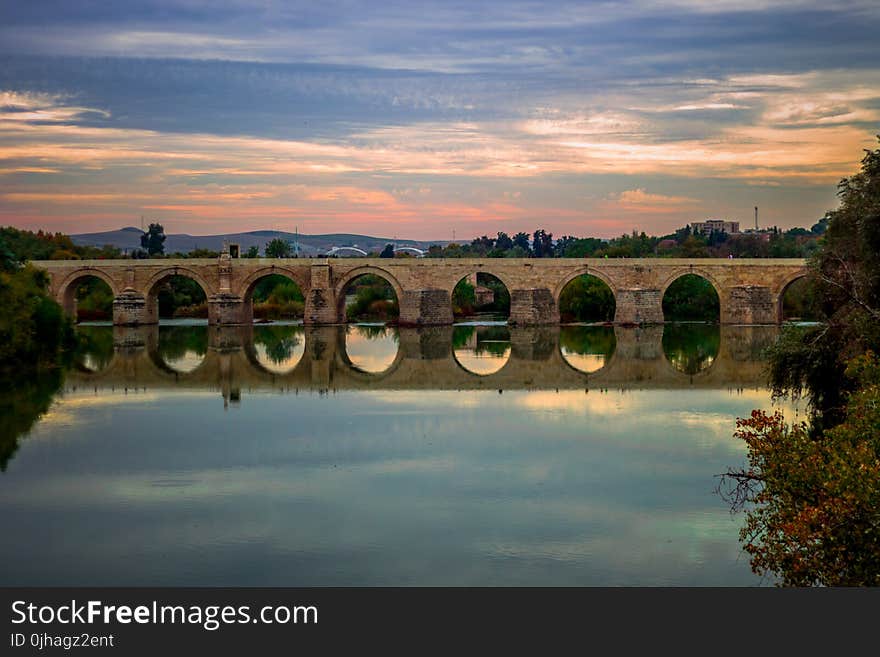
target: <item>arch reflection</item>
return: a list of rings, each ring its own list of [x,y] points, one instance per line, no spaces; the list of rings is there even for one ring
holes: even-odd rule
[[[194,371],[204,362],[208,347],[208,325],[181,325],[179,326],[159,326],[156,355],[163,365],[176,372],[186,374]]]
[[[616,337],[613,327],[597,326],[565,326],[560,329],[559,341],[561,353],[565,361],[575,369],[588,374],[601,370],[610,360],[614,353],[616,346]]]
[[[509,360],[511,352],[511,344],[510,331],[507,326],[481,326],[459,325],[453,328],[453,355],[457,363],[467,371],[480,376],[493,374],[501,370]]]
[[[345,336],[345,353],[348,360],[354,368],[362,372],[376,374],[387,371],[394,363],[397,358],[399,347],[398,331],[394,328],[383,325],[355,324],[346,327]]]
[[[692,324],[666,324],[663,330],[662,345],[665,356],[674,369],[689,375],[693,375],[711,368],[718,356],[721,342],[721,329],[719,325],[713,324]]]
[[[77,368],[84,371],[96,373],[106,369],[114,357],[113,326],[95,326],[81,325],[77,327],[78,341],[74,359]]]
[[[293,371],[302,359],[305,351],[304,328],[299,325],[271,325],[267,326],[255,326],[253,330],[253,343],[254,355],[257,362],[264,370],[276,374],[285,374]]]

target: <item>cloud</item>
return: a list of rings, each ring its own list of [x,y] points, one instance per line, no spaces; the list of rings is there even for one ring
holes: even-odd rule
[[[680,196],[672,196],[648,193],[643,189],[626,190],[616,195],[616,202],[622,206],[638,207],[645,206],[669,206],[678,207],[700,202],[696,199]]]
[[[195,228],[234,220],[253,228],[291,220],[333,231],[353,226],[447,236],[453,226],[478,232],[533,228],[537,220],[556,232],[613,234],[644,218],[646,230],[666,230],[696,211],[732,216],[759,203],[779,226],[810,222],[834,203],[834,183],[857,169],[862,149],[872,146],[880,115],[879,6],[871,2],[659,1],[542,4],[528,1],[461,3],[334,3],[150,0],[104,8],[60,2],[38,9],[24,2],[8,8],[0,35],[0,218],[18,223],[61,226],[66,206],[70,222],[110,227],[148,210]]]

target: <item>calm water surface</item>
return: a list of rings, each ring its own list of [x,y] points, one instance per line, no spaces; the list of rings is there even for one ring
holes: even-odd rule
[[[686,325],[633,329],[581,326],[541,329],[470,325],[418,331],[371,325],[313,329],[281,324],[228,329],[181,323],[138,329],[80,326],[87,348],[64,377],[30,382],[1,407],[0,511],[4,519],[1,585],[756,585],[737,538],[743,516],[731,514],[715,491],[717,474],[744,461],[744,448],[732,436],[735,418],[771,404],[762,382],[761,350],[775,337],[775,328]]]

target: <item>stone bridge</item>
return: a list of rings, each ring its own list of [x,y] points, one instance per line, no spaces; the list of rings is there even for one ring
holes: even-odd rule
[[[364,273],[382,276],[395,289],[400,309],[399,324],[407,326],[452,324],[451,292],[459,281],[478,272],[490,274],[503,281],[511,295],[510,325],[558,324],[560,295],[565,286],[583,273],[595,276],[607,284],[616,298],[616,324],[643,324],[663,322],[662,298],[669,285],[684,274],[695,274],[708,280],[719,294],[721,323],[768,324],[780,323],[782,298],[787,286],[807,273],[802,259],[437,259],[430,258],[234,259],[225,254],[216,259],[186,259],[39,261],[33,263],[49,272],[52,292],[69,313],[76,313],[76,288],[86,277],[95,276],[107,282],[114,296],[113,322],[122,326],[158,323],[158,295],[161,285],[174,275],[188,276],[201,286],[208,299],[210,325],[238,325],[252,322],[252,295],[258,280],[268,275],[282,275],[297,283],[306,298],[304,322],[315,325],[345,323],[345,286]]]
[[[364,372],[353,364],[346,351],[346,327],[306,327],[299,335],[304,342],[301,358],[285,372],[270,371],[258,358],[254,346],[252,327],[208,327],[208,346],[202,361],[189,372],[178,371],[163,360],[158,347],[159,327],[153,326],[135,327],[114,327],[114,353],[107,365],[93,372],[84,368],[69,373],[66,385],[69,390],[95,389],[138,390],[175,387],[220,390],[226,399],[237,399],[243,391],[270,390],[282,392],[307,390],[322,392],[345,390],[521,390],[674,389],[693,388],[720,389],[756,389],[765,386],[761,352],[777,335],[776,327],[721,327],[718,353],[697,373],[680,372],[665,354],[662,342],[664,326],[614,327],[616,346],[599,370],[589,373],[576,368],[566,359],[560,347],[558,329],[547,327],[522,327],[510,329],[510,355],[499,371],[484,376],[468,370],[460,363],[452,346],[452,327],[400,328],[397,354],[383,372]]]

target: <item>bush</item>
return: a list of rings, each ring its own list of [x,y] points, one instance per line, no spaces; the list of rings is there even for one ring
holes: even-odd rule
[[[76,344],[71,320],[64,315],[62,307],[47,295],[48,275],[42,271],[28,266],[14,272],[0,272],[0,303],[4,309],[0,316],[0,370],[53,367],[57,365],[63,352]]]

